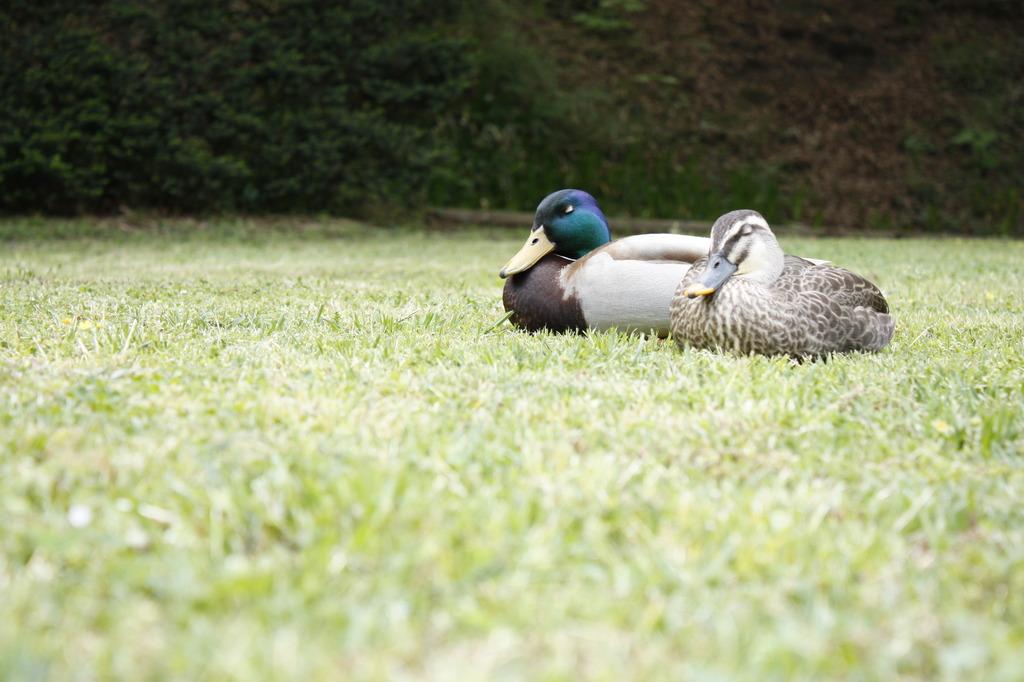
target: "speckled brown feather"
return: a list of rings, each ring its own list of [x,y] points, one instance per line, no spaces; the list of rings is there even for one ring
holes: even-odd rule
[[[740,354],[788,355],[799,358],[860,350],[880,350],[888,344],[894,332],[894,323],[887,313],[888,306],[881,292],[870,282],[847,270],[831,265],[816,265],[788,256],[785,270],[775,286],[765,287],[736,278],[730,280],[713,294],[691,299],[681,292],[703,272],[706,260],[698,261],[681,283],[672,303],[671,315],[673,336],[680,345],[688,344],[701,348],[725,350]]]
[[[777,282],[776,288],[784,290],[801,291],[817,291],[827,296],[841,305],[852,307],[861,306],[869,308],[880,313],[889,313],[888,304],[880,290],[868,280],[846,269],[827,264],[805,268],[798,273],[784,273]]]
[[[704,273],[708,261],[706,257],[697,261],[683,279],[672,302],[670,314],[673,336],[679,345],[730,351],[739,354],[788,355],[795,358],[815,357],[857,350],[878,351],[888,344],[894,334],[894,322],[888,314],[888,305],[882,293],[873,283],[850,271],[828,264],[815,264],[787,254],[781,275],[771,285],[733,276],[712,294],[690,298],[683,292]]]

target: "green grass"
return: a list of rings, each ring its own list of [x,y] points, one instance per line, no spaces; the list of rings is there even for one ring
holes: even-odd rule
[[[167,224],[162,229],[111,235],[84,224],[54,224],[63,239],[27,238],[39,223],[0,224],[0,447],[0,673],[4,680],[485,680],[1019,680],[1024,672],[1024,361],[1023,244],[1003,241],[781,240],[788,251],[827,258],[871,277],[887,292],[899,326],[885,352],[796,365],[780,359],[722,356],[620,335],[530,336],[501,325],[499,266],[522,244],[520,233],[373,230],[349,224],[304,225],[297,236],[251,224]]]

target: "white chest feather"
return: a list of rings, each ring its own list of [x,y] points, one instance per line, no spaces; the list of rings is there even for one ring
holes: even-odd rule
[[[595,330],[617,329],[624,331],[652,332],[659,336],[667,336],[670,328],[669,314],[671,301],[680,282],[690,268],[689,264],[665,261],[617,260],[606,254],[594,253],[587,261],[585,268],[566,268],[562,274],[562,283],[567,296],[574,296],[579,300],[588,328]]]

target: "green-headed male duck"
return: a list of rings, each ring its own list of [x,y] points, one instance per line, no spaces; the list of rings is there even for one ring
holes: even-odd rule
[[[873,283],[854,273],[834,265],[815,263],[784,254],[766,220],[754,210],[739,210],[722,215],[713,225],[708,256],[695,263],[680,284],[671,304],[671,331],[678,344],[743,354],[786,355],[799,359],[859,350],[877,351],[887,346],[895,331],[884,296]]]
[[[648,234],[625,237],[611,242],[607,221],[593,196],[582,190],[564,189],[548,195],[538,206],[530,235],[523,247],[501,270],[499,276],[505,279],[503,302],[513,324],[531,332],[546,329],[556,332],[616,329],[665,337],[670,332],[669,308],[677,286],[694,261],[707,253],[709,240],[704,237],[669,234]]]

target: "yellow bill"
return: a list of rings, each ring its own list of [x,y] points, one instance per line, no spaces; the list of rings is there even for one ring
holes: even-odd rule
[[[692,298],[707,295],[714,293],[715,289],[709,287],[699,282],[693,282],[683,292],[687,297]]]
[[[505,265],[498,274],[502,279],[524,271],[530,268],[544,256],[553,251],[555,247],[545,234],[542,225],[533,229],[525,244]]]

